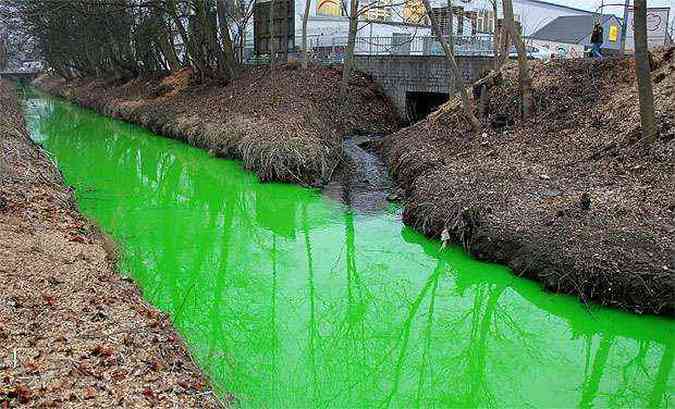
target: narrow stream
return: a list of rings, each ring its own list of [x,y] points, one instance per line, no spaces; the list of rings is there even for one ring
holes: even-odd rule
[[[675,321],[664,318],[632,315],[600,308],[586,308],[570,297],[545,293],[534,283],[514,277],[503,267],[473,261],[456,247],[441,251],[439,243],[426,239],[400,223],[400,210],[392,205],[376,212],[356,212],[317,191],[290,185],[259,183],[254,175],[243,170],[237,162],[211,158],[206,152],[48,97],[28,93],[26,100],[27,119],[33,138],[51,152],[75,192],[82,211],[97,222],[124,246],[121,272],[138,281],[147,300],[168,313],[221,395],[234,394],[238,407],[270,408],[445,407],[674,407]]]

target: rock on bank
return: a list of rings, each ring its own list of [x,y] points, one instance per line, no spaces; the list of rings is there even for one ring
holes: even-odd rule
[[[263,181],[281,181],[304,184],[316,184],[328,181],[341,160],[342,137],[350,133],[389,133],[399,128],[399,121],[394,108],[389,102],[365,76],[355,75],[344,97],[339,94],[340,71],[322,66],[303,71],[296,65],[279,66],[271,73],[268,67],[248,67],[239,78],[226,85],[211,84],[199,85],[191,83],[191,70],[187,69],[167,77],[141,78],[122,83],[91,79],[68,82],[62,79],[43,77],[35,82],[42,89],[109,116],[117,117],[143,126],[163,135],[186,141],[193,145],[207,149],[220,156],[242,160],[246,168],[256,172]]]
[[[440,237],[444,232],[478,258],[506,264],[517,274],[539,281],[549,290],[573,294],[581,299],[636,312],[672,314],[675,310],[675,60],[672,49],[655,53],[656,66],[653,78],[660,135],[656,143],[649,145],[640,139],[637,87],[632,60],[608,59],[602,62],[583,60],[554,61],[548,64],[534,63],[532,69],[533,91],[536,114],[528,123],[519,120],[517,72],[514,66],[506,70],[502,84],[493,89],[482,136],[471,135],[456,102],[452,101],[425,120],[389,136],[385,143],[385,155],[398,181],[408,194],[403,221],[429,236]]]
[[[0,407],[30,406],[37,407],[221,407],[209,389],[207,381],[190,357],[183,342],[164,315],[144,302],[137,288],[114,272],[115,247],[77,211],[71,192],[63,185],[60,174],[47,155],[29,140],[14,89],[0,80],[0,233]]]

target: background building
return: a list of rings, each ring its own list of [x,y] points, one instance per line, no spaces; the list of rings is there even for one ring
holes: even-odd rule
[[[621,44],[621,20],[614,15],[604,15],[599,17],[592,14],[559,17],[547,24],[529,37],[528,42],[534,46],[547,48],[560,57],[576,58],[583,57],[586,49],[592,47],[591,36],[595,22],[600,20],[603,27],[604,39],[602,49],[614,52],[619,52]]]
[[[264,54],[268,48],[272,37],[275,50],[298,51],[301,45],[303,13],[305,9],[306,1],[310,1],[308,25],[308,37],[310,48],[335,54],[343,53],[347,40],[349,21],[347,15],[350,5],[349,0],[275,0],[273,26],[269,29],[269,0],[259,0],[255,7],[255,23],[249,38],[255,38],[255,48],[258,54]],[[513,0],[515,18],[529,44],[550,49],[554,53],[576,56],[588,45],[594,22],[599,18],[605,26],[606,49],[618,49],[620,45],[620,35],[621,19],[613,15],[601,15],[592,11],[556,4],[541,0]],[[434,54],[440,52],[438,45],[434,43],[422,0],[361,0],[360,7],[371,6],[359,16],[356,52],[364,54],[401,53]],[[460,54],[476,48],[486,52],[485,47],[491,47],[490,37],[495,31],[494,9],[491,0],[455,0],[452,12],[448,9],[447,0],[430,0],[444,34],[452,24],[454,34],[457,39]],[[650,29],[650,45],[664,44],[670,37],[668,33],[669,8],[654,8],[649,11]],[[629,23],[626,45],[628,51],[632,49],[632,24]],[[497,18],[503,18],[500,0]]]

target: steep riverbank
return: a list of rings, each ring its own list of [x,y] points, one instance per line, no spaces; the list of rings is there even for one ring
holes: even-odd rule
[[[399,128],[399,120],[394,109],[367,78],[359,75],[355,76],[344,99],[339,93],[340,71],[328,68],[301,70],[296,65],[280,66],[271,73],[267,67],[249,68],[236,80],[224,86],[214,84],[204,85],[191,84],[189,69],[165,78],[143,78],[120,84],[91,79],[68,82],[61,79],[42,77],[36,81],[36,85],[49,93],[63,97],[84,107],[143,126],[159,134],[186,141],[193,145],[207,149],[219,156],[242,160],[246,168],[255,172],[264,181],[281,181],[311,185],[316,185],[328,182],[342,158],[342,138],[350,133],[389,133]]]
[[[176,333],[167,317],[145,302],[135,285],[114,272],[115,246],[78,212],[70,189],[63,186],[61,175],[46,153],[29,139],[16,95],[10,85],[0,81],[0,271],[0,406],[19,404],[38,407],[60,407],[66,405],[94,407],[118,407],[141,406],[164,407],[220,407],[219,403],[209,390],[207,381],[192,361],[180,336]]]
[[[406,192],[405,222],[430,237],[445,237],[464,246],[475,257],[508,265],[515,274],[541,281],[547,290],[573,294],[581,299],[635,312],[671,314],[675,311],[675,128],[674,95],[675,63],[672,50],[656,53],[658,67],[653,73],[660,137],[650,146],[640,140],[637,88],[631,60],[608,60],[601,62],[582,60],[558,61],[533,66],[533,91],[536,108],[535,118],[525,123],[518,120],[517,73],[514,68],[507,70],[502,84],[492,91],[489,117],[483,120],[484,134],[472,136],[454,100],[425,120],[389,136],[384,143],[385,155],[399,183]]]

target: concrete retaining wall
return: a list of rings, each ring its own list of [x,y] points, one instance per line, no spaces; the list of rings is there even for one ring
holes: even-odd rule
[[[358,55],[355,58],[355,65],[357,69],[370,75],[383,89],[386,95],[390,97],[403,117],[407,119],[408,115],[406,100],[406,92],[448,93],[451,77],[447,61],[444,56],[420,56],[398,55],[372,56]],[[465,82],[472,82],[478,79],[482,70],[492,64],[492,57],[468,57],[457,57],[457,62],[464,78]]]

